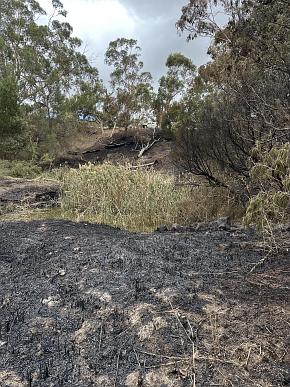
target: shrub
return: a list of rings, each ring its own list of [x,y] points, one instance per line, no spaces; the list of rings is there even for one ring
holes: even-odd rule
[[[41,174],[42,171],[40,167],[36,165],[31,162],[21,161],[14,161],[0,160],[0,176],[7,176],[23,178],[34,178]]]
[[[256,223],[259,229],[265,231],[271,231],[274,224],[287,222],[290,218],[289,210],[290,198],[290,143],[283,144],[285,145],[273,147],[270,152],[262,151],[259,143],[253,151],[253,156],[257,161],[250,172],[251,182],[259,192],[253,196],[249,202],[244,220],[246,224]]]
[[[24,120],[23,115],[19,101],[17,83],[15,77],[11,76],[7,76],[0,79],[0,157],[8,159],[13,159],[17,156],[18,159],[23,158],[30,157],[32,151],[30,148],[30,133]]]

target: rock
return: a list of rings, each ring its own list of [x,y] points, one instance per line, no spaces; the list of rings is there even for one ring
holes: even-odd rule
[[[50,296],[46,299],[43,299],[42,302],[42,304],[48,306],[48,307],[52,307],[56,306],[61,303],[60,302],[58,298],[59,297]]]
[[[158,226],[158,227],[156,231],[162,233],[168,231],[169,231],[167,226],[165,225],[162,225]]]
[[[228,217],[223,217],[215,221],[209,223],[209,229],[220,230],[225,230],[227,231],[231,229],[231,219]]]
[[[177,224],[173,224],[171,228],[171,231],[174,232],[180,232],[185,230],[186,228],[183,226]]]

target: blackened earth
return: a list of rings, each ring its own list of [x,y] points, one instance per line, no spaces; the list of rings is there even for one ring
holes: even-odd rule
[[[149,387],[226,386],[245,387],[290,386],[290,283],[289,232],[281,233],[277,254],[265,252],[263,241],[245,230],[227,231],[200,231],[189,233],[172,233],[134,234],[103,226],[60,221],[36,222],[2,222],[0,226],[0,386],[67,386]],[[267,254],[265,263],[251,270]]]

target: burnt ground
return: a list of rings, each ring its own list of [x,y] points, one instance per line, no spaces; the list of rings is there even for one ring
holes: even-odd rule
[[[15,212],[20,209],[31,208],[42,208],[48,206],[53,206],[55,205],[59,195],[59,187],[56,182],[32,179],[5,177],[0,176],[0,216],[3,214]]]
[[[126,131],[122,130],[117,130],[111,137],[111,130],[107,131],[102,135],[99,133],[88,134],[82,139],[86,141],[81,141],[76,144],[64,155],[55,160],[53,166],[57,167],[65,165],[72,167],[77,167],[80,165],[90,162],[94,164],[101,164],[105,162],[121,165],[145,166],[149,164],[151,168],[165,172],[172,172],[176,171],[176,166],[173,160],[173,142],[164,138],[158,130],[155,134],[157,142],[151,148],[146,151],[142,157],[138,157],[139,152],[144,146],[153,141],[153,133],[152,129],[145,129],[140,128]]]
[[[40,222],[0,222],[0,386],[108,386],[149,387],[226,386],[245,387],[290,386],[290,295],[289,232],[284,232],[280,240],[281,248],[277,256],[270,255],[265,264],[250,273],[250,268],[265,256],[262,243],[249,232],[205,231],[182,233],[133,234],[103,226],[58,221]]]

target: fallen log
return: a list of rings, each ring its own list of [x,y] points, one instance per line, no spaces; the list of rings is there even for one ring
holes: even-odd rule
[[[105,149],[113,149],[121,147],[128,145],[132,145],[134,143],[132,142],[124,142],[120,143],[110,143],[105,145]]]
[[[138,155],[138,158],[140,158],[150,149],[158,142],[160,141],[160,138],[156,139],[155,138],[152,142],[148,142],[146,146],[141,149]]]

